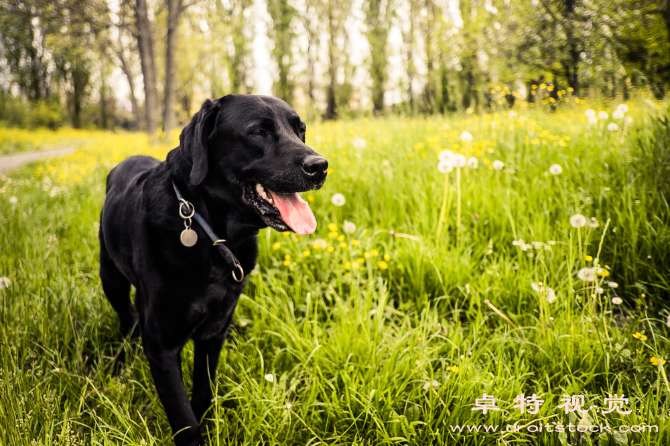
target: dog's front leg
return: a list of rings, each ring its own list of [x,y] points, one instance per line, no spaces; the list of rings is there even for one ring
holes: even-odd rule
[[[191,407],[183,382],[181,372],[181,362],[179,350],[175,351],[164,351],[158,346],[153,346],[150,339],[143,339],[144,350],[149,362],[151,371],[156,389],[165,411],[170,425],[175,436],[175,446],[196,446],[202,444],[202,440],[199,425]]]
[[[191,403],[195,416],[198,421],[202,421],[203,416],[212,403],[212,395],[211,382],[214,382],[218,362],[224,341],[225,336],[221,335],[207,340],[199,340],[194,341],[194,360],[193,383],[192,399]]]

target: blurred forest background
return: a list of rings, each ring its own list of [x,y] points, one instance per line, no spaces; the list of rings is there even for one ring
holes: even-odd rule
[[[0,125],[24,127],[58,126],[138,129],[154,134],[184,125],[205,98],[232,93],[273,94],[291,103],[308,121],[394,113],[407,115],[502,110],[523,103],[530,106],[542,104],[551,109],[584,99],[620,98],[626,101],[633,90],[664,99],[670,86],[670,1],[655,0],[236,0],[0,0]]]

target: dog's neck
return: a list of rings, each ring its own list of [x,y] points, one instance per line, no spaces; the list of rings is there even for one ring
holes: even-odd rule
[[[184,148],[180,146],[169,152],[165,163],[169,179],[166,185],[172,191],[171,180],[175,183],[186,200],[191,202],[220,238],[225,239],[228,246],[236,246],[243,242],[251,236],[255,236],[264,225],[261,219],[243,205],[240,199],[234,196],[234,191],[224,185],[216,184],[213,178],[206,178],[202,184],[195,186],[190,183],[190,175],[192,164],[190,157],[186,154]]]

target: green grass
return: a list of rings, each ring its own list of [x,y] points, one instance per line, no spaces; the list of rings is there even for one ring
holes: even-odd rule
[[[215,386],[217,399],[210,412],[209,444],[214,445],[561,444],[669,444],[669,386],[664,365],[652,365],[651,358],[669,358],[667,315],[669,248],[670,131],[667,115],[650,116],[641,110],[630,111],[635,120],[625,134],[587,126],[581,109],[557,115],[530,114],[537,123],[504,117],[416,120],[392,119],[310,126],[308,142],[329,159],[333,171],[322,190],[307,194],[320,226],[309,238],[261,230],[258,274],[252,274],[235,316],[236,328],[222,354]],[[102,292],[97,272],[97,222],[104,195],[104,176],[115,163],[131,153],[149,152],[163,156],[167,147],[151,148],[142,136],[95,134],[84,150],[59,160],[49,160],[18,170],[0,182],[0,274],[11,282],[0,294],[0,445],[45,444],[171,444],[171,434],[141,349],[129,349],[127,367],[115,374],[113,358],[123,346],[115,341],[118,321]],[[611,435],[567,433],[454,433],[450,427],[457,424],[522,425],[538,419],[545,423],[657,425],[660,432]],[[462,171],[462,219],[457,242],[455,172],[449,175],[449,208],[441,239],[435,239],[445,181],[436,168],[439,149],[451,148],[479,158],[479,169]],[[626,394],[632,414],[566,414],[558,407],[564,394],[585,396],[586,404],[602,407],[608,394]],[[579,280],[577,270],[594,264],[586,256],[596,258],[609,277],[597,277],[604,294],[594,293],[597,285]],[[546,400],[538,415],[520,414],[513,400],[522,393]],[[496,397],[501,411],[485,414],[470,409],[483,392]],[[599,227],[574,229],[567,222],[575,212],[598,219]],[[539,281],[554,289],[557,299],[551,304],[530,286]],[[192,345],[183,351],[185,384],[190,387]],[[334,193],[343,193],[347,203],[338,208],[329,201]],[[524,250],[511,242],[519,238],[540,248]],[[457,135],[466,130],[475,137],[463,147]],[[548,175],[549,166],[558,162],[564,170],[560,176]],[[502,172],[487,168],[495,158],[506,162]],[[354,233],[343,233],[344,220],[357,224]],[[390,231],[418,238],[394,237]],[[618,295],[622,305],[610,303]]]

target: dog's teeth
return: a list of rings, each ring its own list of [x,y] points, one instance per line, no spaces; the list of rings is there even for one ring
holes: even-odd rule
[[[267,198],[267,201],[271,204],[273,204],[273,199],[271,198]]]
[[[257,183],[256,186],[256,190],[259,194],[263,195],[265,192],[264,187],[259,183]]]

